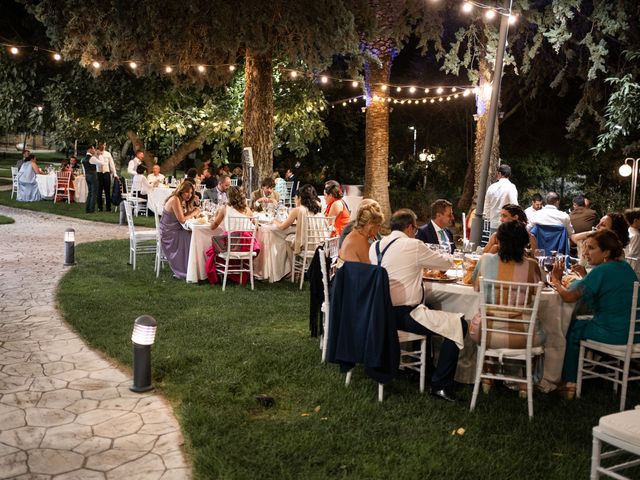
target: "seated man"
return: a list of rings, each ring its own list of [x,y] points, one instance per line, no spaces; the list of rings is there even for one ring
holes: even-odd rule
[[[372,264],[378,264],[377,246],[381,256],[380,264],[388,273],[391,299],[394,309],[398,329],[418,334],[431,336],[432,332],[417,322],[410,316],[410,312],[423,301],[422,268],[447,270],[453,265],[449,256],[429,249],[423,242],[414,238],[418,230],[416,224],[416,214],[410,209],[401,209],[393,214],[390,221],[391,234],[379,241],[373,244],[368,254]],[[455,401],[452,390],[459,352],[458,346],[451,340],[444,338],[437,366],[431,377],[432,395],[451,402]],[[462,332],[465,336],[467,329],[466,321],[461,317]]]
[[[431,204],[431,220],[418,229],[416,238],[425,243],[445,245],[450,247],[451,254],[455,248],[452,232],[448,228],[453,222],[452,204],[448,201],[444,199],[439,199]]]
[[[205,190],[203,197],[203,200],[208,199],[215,203],[219,205],[225,205],[228,201],[227,192],[231,184],[231,178],[227,175],[224,174],[219,176],[216,186],[210,189]]]
[[[539,211],[543,206],[543,196],[539,193],[533,193],[530,206],[524,210],[525,215],[529,218],[537,211]]]
[[[154,164],[152,168],[152,173],[147,176],[147,179],[151,187],[155,188],[164,183],[165,177],[164,175],[160,173],[160,165]]]
[[[261,188],[253,192],[251,196],[251,203],[250,207],[255,211],[263,211],[265,204],[271,204],[276,207],[280,199],[280,195],[278,192],[274,191],[275,183],[272,177],[266,177],[261,182]]]

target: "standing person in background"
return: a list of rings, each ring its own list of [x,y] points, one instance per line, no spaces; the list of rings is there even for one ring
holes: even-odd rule
[[[86,213],[94,213],[97,198],[98,184],[97,173],[103,162],[96,155],[96,150],[94,146],[90,146],[88,149],[86,154],[82,161],[82,163],[85,173],[85,178],[87,185],[87,197],[85,209]]]
[[[431,204],[431,220],[417,230],[416,239],[429,244],[438,244],[449,247],[452,254],[455,248],[454,244],[453,234],[448,228],[453,222],[452,204],[448,201],[444,199],[439,199]]]
[[[531,205],[523,211],[528,218],[536,212],[540,210],[543,206],[543,198],[540,193],[536,193],[532,195]]]
[[[98,158],[103,162],[97,173],[98,184],[97,197],[98,211],[103,211],[103,204],[102,193],[104,192],[106,207],[106,211],[111,211],[111,180],[112,176],[116,178],[118,177],[113,158],[109,151],[106,150],[106,143],[102,142],[99,145],[96,151]]]
[[[297,177],[294,173],[291,168],[288,168],[285,173],[285,181],[288,182],[293,182],[293,184],[291,192],[291,197],[292,199],[295,195],[298,187],[298,181]]]
[[[510,204],[518,205],[518,194],[517,189],[513,183],[508,179],[511,177],[511,168],[508,164],[503,164],[498,167],[498,181],[489,186],[486,192],[483,215],[485,220],[489,220],[491,233],[495,233],[500,225],[500,212],[503,205]]]
[[[141,164],[144,157],[144,151],[140,150],[137,150],[135,156],[132,160],[129,161],[127,170],[129,175],[133,178],[133,176],[135,176],[137,172],[137,167]]]

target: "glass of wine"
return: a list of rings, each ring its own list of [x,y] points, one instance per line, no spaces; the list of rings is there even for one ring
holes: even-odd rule
[[[452,259],[453,263],[456,268],[456,276],[460,277],[462,276],[462,272],[461,268],[463,264],[464,260],[464,253],[461,251],[456,249],[452,255]]]
[[[542,265],[544,269],[547,273],[547,280],[550,284],[550,275],[553,269],[556,258],[553,256],[545,256],[542,261]]]

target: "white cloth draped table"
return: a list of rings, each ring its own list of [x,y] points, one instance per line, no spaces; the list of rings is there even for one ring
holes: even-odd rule
[[[358,209],[364,197],[360,196],[344,196],[343,198],[345,202],[349,208],[350,212],[350,218],[353,222],[356,218]]]
[[[566,333],[568,329],[575,304],[565,303],[555,291],[544,289],[541,295],[538,316],[539,321],[545,336],[544,374],[542,383],[555,384],[561,381],[562,369],[566,344]],[[449,312],[462,312],[468,322],[479,310],[479,294],[470,286],[448,283],[425,281],[425,303],[438,309]],[[461,383],[472,384],[474,380],[477,350],[476,345],[467,335],[464,344],[464,348],[460,353],[455,380]]]
[[[261,253],[254,259],[254,271],[257,278],[262,280],[266,280],[271,283],[279,281],[291,272],[291,260],[293,253],[290,245],[286,240],[287,235],[295,232],[295,227],[291,227],[285,230],[280,230],[273,225],[263,225],[258,228],[257,238],[261,248]]]
[[[86,203],[87,196],[88,192],[87,184],[84,175],[79,175],[74,178],[74,182],[75,196],[74,198],[76,203]]]
[[[206,267],[206,258],[205,253],[212,245],[212,236],[223,235],[223,229],[219,227],[212,231],[210,224],[206,224],[196,224],[191,226],[192,233],[189,251],[186,280],[189,283],[197,283],[201,280],[207,280]]]
[[[170,195],[175,191],[175,188],[159,187],[153,189],[151,193],[148,194],[147,203],[147,207],[154,212],[162,212],[163,207],[165,202]]]

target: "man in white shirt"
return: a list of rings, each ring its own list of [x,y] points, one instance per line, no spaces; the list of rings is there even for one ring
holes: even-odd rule
[[[137,150],[135,156],[132,160],[129,161],[127,170],[129,175],[132,177],[136,175],[137,173],[137,167],[142,163],[144,156],[144,151],[140,150]]]
[[[486,192],[483,215],[485,220],[490,220],[490,225],[491,233],[495,233],[500,225],[500,213],[503,206],[507,204],[511,204],[518,205],[518,195],[517,188],[509,179],[511,175],[511,169],[509,165],[503,164],[498,167],[499,180],[488,187]]]
[[[380,264],[388,272],[391,299],[396,317],[397,329],[424,335],[433,335],[430,331],[413,319],[409,314],[415,307],[423,302],[423,281],[422,276],[423,268],[446,270],[452,267],[451,256],[430,250],[422,241],[414,238],[418,230],[416,214],[410,209],[401,209],[394,213],[390,220],[391,234],[372,245],[369,252],[369,257],[372,264],[378,264],[377,243],[382,257]],[[455,401],[451,389],[453,385],[459,351],[454,341],[444,338],[437,366],[432,374],[431,383],[433,395],[451,402]],[[467,325],[465,319],[461,318],[463,335],[467,333]]]
[[[103,142],[98,145],[96,152],[97,157],[102,161],[102,164],[98,170],[97,175],[98,183],[97,200],[98,210],[103,212],[103,203],[102,194],[104,194],[106,205],[106,211],[111,211],[111,181],[112,177],[118,178],[113,158],[109,151],[106,150],[106,143]]]
[[[537,211],[539,211],[543,206],[543,198],[540,193],[536,193],[532,195],[531,205],[523,211],[528,219]]]
[[[97,172],[101,170],[105,162],[97,156],[97,152],[94,146],[90,146],[87,150],[86,154],[82,161],[83,168],[85,173],[85,179],[87,183],[87,189],[88,193],[85,208],[86,213],[94,213],[97,196],[98,186]]]
[[[547,204],[541,209],[533,213],[531,217],[528,217],[529,227],[531,227],[536,224],[541,225],[563,225],[567,232],[567,236],[573,235],[574,231],[571,223],[569,214],[560,210],[559,211],[560,199],[558,194],[554,192],[548,192],[545,199]]]
[[[164,175],[160,173],[160,167],[158,164],[154,164],[152,168],[152,173],[148,175],[147,179],[151,187],[155,188],[164,183],[165,177]]]

